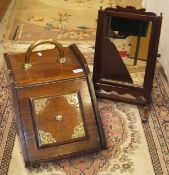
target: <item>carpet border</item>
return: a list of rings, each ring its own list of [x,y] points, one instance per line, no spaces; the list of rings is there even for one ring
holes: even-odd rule
[[[8,135],[6,144],[7,143],[9,143],[5,145],[5,147],[2,159],[0,166],[0,175],[7,175],[8,171],[11,158],[14,144],[16,133],[14,118],[11,123],[10,129]]]

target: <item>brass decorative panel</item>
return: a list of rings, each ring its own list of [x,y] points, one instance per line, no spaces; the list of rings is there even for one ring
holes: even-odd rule
[[[69,104],[77,106],[79,106],[78,98],[76,93],[71,94],[65,95],[64,96]]]
[[[56,141],[56,139],[52,137],[52,134],[51,133],[40,130],[39,133],[41,142],[43,143],[41,144],[49,144],[57,142]]]
[[[38,99],[34,100],[35,113],[38,114],[40,112],[46,107],[48,99],[46,98],[41,98],[43,99]]]
[[[33,115],[32,115],[35,128],[36,137],[37,141],[39,147],[54,146],[52,145],[64,144],[68,142],[72,142],[80,140],[87,139],[87,135],[85,127],[85,123],[83,115],[83,109],[81,103],[80,97],[80,93],[79,92],[75,92],[73,93],[69,93],[64,95],[60,95],[54,96],[33,98],[32,97],[31,102],[33,109]]]
[[[83,137],[85,136],[85,132],[84,127],[82,121],[79,125],[75,126],[74,131],[72,137],[72,138],[76,138]]]

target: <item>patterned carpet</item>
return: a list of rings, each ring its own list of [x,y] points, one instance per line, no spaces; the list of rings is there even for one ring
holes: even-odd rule
[[[20,146],[14,125],[12,108],[10,104],[8,86],[6,75],[7,75],[3,61],[3,56],[1,55],[5,52],[24,52],[28,45],[19,42],[15,43],[8,41],[1,41],[0,46],[0,175],[19,175],[63,175],[67,174],[72,175],[91,175],[95,174],[102,175],[113,175],[111,174],[120,175],[165,175],[169,174],[169,156],[168,152],[169,148],[169,91],[168,85],[162,75],[160,65],[157,66],[153,87],[152,98],[152,104],[149,113],[149,121],[142,125],[140,118],[143,116],[144,109],[138,106],[121,103],[106,101],[103,100],[98,102],[108,146],[107,150],[101,152],[88,155],[80,156],[74,158],[41,165],[39,168],[31,168],[27,169],[25,168],[21,153]],[[93,55],[93,45],[78,45],[87,60],[90,68],[92,69]],[[48,48],[48,46],[42,46],[40,49]]]
[[[16,0],[15,6],[14,6],[10,20],[8,29],[6,34],[6,38],[23,41],[29,41],[43,39],[54,38],[63,43],[68,42],[66,41],[78,42],[82,41],[82,43],[95,40],[96,27],[97,21],[97,17],[98,9],[102,6],[103,8],[112,6],[113,8],[117,5],[125,6],[129,5],[133,5],[137,7],[141,7],[141,0],[89,0],[47,0],[49,1],[43,0]]]
[[[6,172],[8,168],[14,143],[15,137],[15,133],[16,135],[15,129],[12,112],[11,106],[9,98],[9,94],[6,76],[6,72],[5,71],[1,64],[0,75],[0,174],[6,174]]]
[[[23,161],[19,144],[17,136],[15,139],[14,148],[13,146],[15,131],[12,120],[12,111],[10,107],[7,102],[9,98],[7,87],[6,79],[5,77],[6,73],[4,67],[2,67],[1,72],[1,84],[2,94],[1,99],[4,101],[0,104],[7,104],[2,106],[2,111],[8,111],[1,115],[3,120],[7,119],[11,121],[6,120],[5,124],[2,123],[3,133],[2,131],[3,140],[7,141],[3,144],[8,147],[8,149],[4,149],[4,153],[2,157],[1,170],[2,170],[1,174],[5,174],[5,170],[6,172],[9,167],[8,175],[15,175],[19,174],[26,175],[30,175],[34,174],[45,175],[49,174],[56,175],[60,174],[64,175],[66,174],[77,175],[110,174],[115,173],[118,175],[122,173],[134,175],[141,175],[142,173],[141,169],[145,168],[146,172],[145,174],[154,174],[153,166],[152,166],[147,145],[137,107],[133,105],[127,105],[122,103],[118,103],[107,101],[99,101],[99,107],[101,115],[107,142],[108,149],[104,151],[97,153],[86,155],[80,156],[70,159],[58,161],[53,163],[43,164],[39,168],[35,168],[25,169]],[[93,50],[86,46],[80,47],[90,64],[93,57],[93,53],[86,52]],[[8,123],[9,127],[11,122],[11,132],[4,135],[5,130]],[[7,134],[10,140],[6,139]],[[144,160],[146,156],[146,162]]]
[[[74,175],[91,175],[96,174],[107,175],[115,173],[117,175],[123,174],[128,175],[141,175],[143,174],[142,170],[144,169],[144,175],[157,175],[168,174],[169,169],[168,162],[169,157],[168,152],[168,148],[169,144],[168,139],[168,132],[169,134],[168,125],[169,123],[167,118],[169,113],[169,97],[167,93],[167,86],[161,75],[158,67],[157,66],[152,97],[152,104],[150,110],[149,122],[142,126],[140,118],[143,114],[143,108],[132,105],[107,101],[99,101],[99,107],[106,136],[107,139],[108,149],[99,153],[91,154],[46,164],[42,164],[39,168],[33,169],[35,168],[25,169],[22,157],[19,143],[17,137],[15,137],[15,128],[12,119],[12,111],[10,107],[6,80],[4,67],[2,67],[0,72],[1,92],[1,100],[0,104],[1,110],[1,151],[2,153],[0,161],[0,174],[5,175],[8,169],[8,175],[16,175],[20,173],[23,175],[31,175],[35,174],[42,175],[46,175],[50,174],[55,175],[63,175],[67,174]],[[93,50],[90,46],[84,46],[78,46],[88,61],[90,67],[92,66]],[[9,43],[3,45],[5,51],[24,51],[28,45],[21,45],[19,49],[18,44],[9,45]],[[43,49],[50,46],[43,46],[39,49]]]
[[[148,123],[143,124],[144,131],[146,136],[152,161],[154,168],[155,171],[157,175],[165,175],[169,174],[169,156],[168,152],[169,148],[169,117],[168,119],[169,113],[169,86],[166,79],[164,77],[161,66],[157,64],[156,72],[153,85],[152,100],[152,104],[150,110],[149,119]],[[139,107],[140,114],[141,116],[143,111]]]

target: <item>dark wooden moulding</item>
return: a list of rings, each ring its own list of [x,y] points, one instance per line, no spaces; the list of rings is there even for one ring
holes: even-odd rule
[[[14,108],[16,116],[16,125],[21,144],[25,165],[26,166],[36,166],[43,162],[54,161],[52,160],[62,159],[81,154],[94,152],[102,149],[106,149],[106,143],[98,108],[90,73],[85,59],[75,44],[73,44],[68,47],[64,48],[64,54],[68,61],[66,64],[57,64],[55,57],[59,55],[58,49],[52,49],[40,51],[43,55],[42,59],[38,56],[37,51],[31,53],[32,68],[25,70],[21,67],[24,61],[24,54],[4,54],[7,67],[10,86],[12,90],[12,96]],[[71,93],[77,91],[79,103],[79,112],[82,118],[85,133],[84,137],[62,140],[50,144],[44,145],[40,143],[38,133],[38,124],[32,102],[38,98],[45,97],[48,99],[60,98],[60,96]],[[62,106],[65,104],[60,102],[55,106],[66,115],[70,117],[69,120],[64,121],[68,123],[60,122],[62,123],[56,127],[61,127],[63,136],[67,134],[68,135],[70,131],[69,129],[73,118],[68,110],[68,107]],[[55,124],[55,120],[46,126],[44,122],[40,123],[42,127],[49,129],[53,128]],[[50,116],[54,110],[51,105],[45,114]],[[82,69],[84,71],[73,75],[72,69]],[[62,69],[57,67],[62,66]]]
[[[111,100],[121,101],[133,104],[137,104],[144,105],[148,106],[151,101],[151,94],[156,63],[157,54],[159,42],[162,19],[162,15],[158,17],[156,14],[149,12],[145,12],[145,9],[140,9],[138,10],[132,7],[123,8],[121,7],[116,8],[106,8],[105,10],[101,9],[99,10],[98,15],[97,30],[95,48],[94,64],[93,77],[93,82],[97,97],[100,98]],[[143,87],[139,87],[134,85],[124,84],[108,80],[102,76],[102,66],[101,62],[103,63],[102,57],[103,53],[104,34],[106,30],[106,16],[118,17],[122,17],[132,19],[136,19],[144,21],[152,21],[152,30],[150,38],[150,42],[149,46],[147,62],[144,81]],[[136,98],[128,98],[106,93],[100,91],[102,90],[109,92],[114,91],[121,95],[126,94],[130,94]],[[111,72],[111,69],[118,67],[112,62],[108,62],[113,67],[107,71]],[[103,56],[106,57],[106,55]]]

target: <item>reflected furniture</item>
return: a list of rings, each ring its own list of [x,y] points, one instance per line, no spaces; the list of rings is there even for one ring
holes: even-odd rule
[[[156,63],[159,42],[161,25],[162,21],[162,15],[158,16],[156,14],[149,12],[145,12],[145,9],[136,9],[133,7],[127,7],[125,8],[119,7],[113,8],[100,9],[98,13],[97,32],[96,36],[95,51],[94,59],[93,80],[95,91],[98,98],[121,101],[136,104],[146,105],[150,104],[151,98],[151,94]],[[120,54],[124,52],[128,53],[126,55]]]

